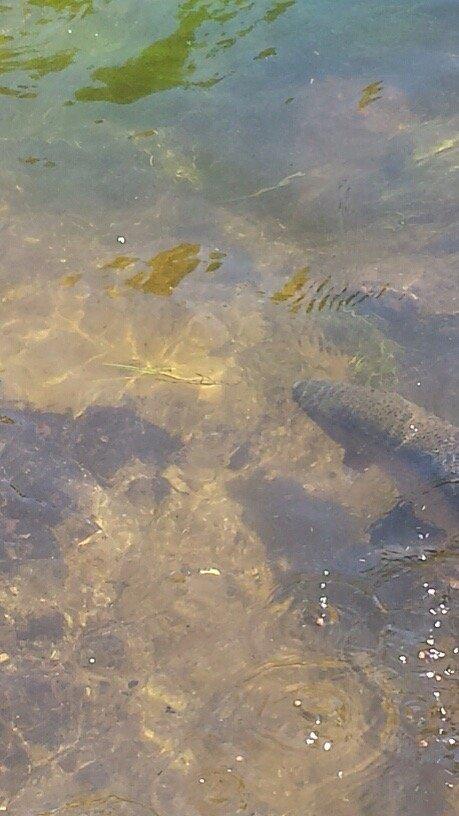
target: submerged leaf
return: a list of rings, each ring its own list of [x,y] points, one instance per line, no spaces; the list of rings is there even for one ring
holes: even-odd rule
[[[278,53],[274,47],[272,47],[261,51],[258,55],[254,57],[254,60],[260,60],[265,59],[272,56],[274,56]]]
[[[116,257],[111,261],[109,261],[103,265],[102,269],[107,270],[123,270],[133,265],[137,262],[138,258],[130,256],[121,255]]]
[[[60,278],[59,282],[61,286],[66,287],[73,287],[82,277],[82,273],[77,273],[73,274],[69,274],[64,276]]]
[[[361,95],[358,105],[359,110],[362,110],[370,104],[377,100],[381,98],[382,93],[383,85],[381,81],[375,81],[364,88]]]
[[[282,288],[274,293],[271,297],[272,302],[279,303],[289,300],[299,293],[303,288],[309,278],[309,267],[305,267],[298,271],[286,282]]]
[[[199,253],[201,245],[184,243],[159,253],[147,262],[147,269],[141,271],[126,281],[126,285],[145,293],[166,296],[171,294],[174,289],[185,277],[196,269],[200,262]]]

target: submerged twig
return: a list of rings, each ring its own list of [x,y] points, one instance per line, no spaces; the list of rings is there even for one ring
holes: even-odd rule
[[[302,171],[299,171],[280,180],[276,185],[269,187],[262,188],[250,194],[248,194],[239,198],[231,199],[230,202],[235,202],[258,197],[265,194],[285,187],[289,185],[292,180],[296,178],[302,178],[306,176],[306,173]]]
[[[104,363],[104,365],[122,370],[131,371],[140,375],[150,375],[176,382],[182,382],[188,384],[208,387],[218,385],[218,383],[209,377],[198,373],[193,377],[186,377],[178,374],[174,374],[172,369],[163,369],[158,367],[146,366],[138,366],[131,364]]]

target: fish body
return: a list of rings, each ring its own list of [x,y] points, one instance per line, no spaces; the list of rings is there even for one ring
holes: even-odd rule
[[[403,459],[416,467],[427,479],[440,487],[448,497],[457,500],[459,477],[458,469],[459,431],[455,426],[425,411],[417,405],[394,393],[342,382],[310,379],[295,383],[292,396],[300,406],[313,420],[333,433],[334,429],[351,431],[360,438],[376,444],[394,457]]]

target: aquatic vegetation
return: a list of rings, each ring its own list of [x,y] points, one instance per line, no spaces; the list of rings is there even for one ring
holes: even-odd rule
[[[382,94],[383,86],[381,81],[377,81],[370,84],[363,89],[358,105],[359,110],[363,110],[365,108],[369,105],[381,98]]]
[[[110,363],[105,363],[105,365],[111,367],[137,375],[150,375],[163,380],[201,386],[214,386],[218,383],[209,377],[199,374],[192,376],[187,376],[181,373],[173,367],[168,368],[151,366]]]
[[[274,56],[278,53],[274,47],[270,47],[263,50],[259,52],[257,56],[254,57],[254,60],[263,60],[272,56]]]
[[[223,261],[227,254],[219,250],[214,250],[209,253],[209,263],[205,271],[208,273],[212,273],[216,271],[221,268]]]
[[[106,262],[102,267],[103,270],[119,270],[121,271],[130,267],[134,265],[138,260],[138,258],[130,256],[120,255],[121,256],[116,256],[113,260]]]
[[[309,267],[305,267],[297,272],[282,286],[283,287],[270,296],[273,303],[281,303],[292,299],[300,293],[309,279]]]
[[[190,244],[184,243],[159,253],[146,262],[147,269],[136,274],[126,281],[126,285],[141,292],[164,296],[170,295],[175,288],[182,280],[199,266],[200,262],[199,254],[201,247],[197,244]]]
[[[291,3],[275,3],[260,15],[255,11],[253,3],[236,0],[219,0],[215,3],[210,0],[189,0],[179,5],[176,29],[166,37],[157,40],[137,55],[116,66],[99,68],[93,71],[92,78],[100,86],[90,86],[76,90],[75,99],[86,102],[104,100],[122,104],[128,104],[147,95],[180,87],[211,87],[223,78],[219,73],[196,78],[199,64],[198,52],[208,45],[208,58],[213,58],[221,51],[230,47],[253,30],[254,26],[262,22],[269,23],[273,22],[290,7]],[[216,42],[211,48],[204,34],[206,26],[213,25],[215,33],[240,18],[253,21],[240,29],[240,21],[232,37],[215,38]],[[268,49],[264,56],[270,56],[273,49]]]

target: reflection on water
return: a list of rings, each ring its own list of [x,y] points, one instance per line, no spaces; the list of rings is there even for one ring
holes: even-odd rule
[[[454,705],[457,510],[444,504],[424,465],[407,469],[361,425],[328,428],[297,408],[292,396],[292,384],[301,379],[344,381],[395,392],[457,426],[456,189],[457,121],[452,112],[453,6],[432,2],[394,3],[216,0],[28,0],[1,5],[2,194],[0,204],[1,273],[0,558],[0,808],[16,816],[141,816],[302,816],[332,809],[336,816],[448,816],[454,812],[452,774],[457,754]]]

